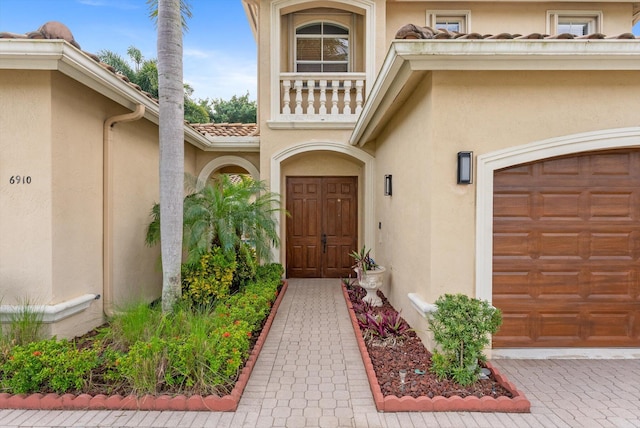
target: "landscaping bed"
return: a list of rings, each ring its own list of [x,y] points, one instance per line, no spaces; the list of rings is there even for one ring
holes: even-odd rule
[[[462,386],[449,379],[440,380],[431,371],[431,354],[412,330],[402,333],[403,339],[389,341],[382,343],[365,339],[357,318],[357,312],[368,311],[374,315],[401,318],[379,290],[377,295],[383,300],[383,306],[374,308],[363,306],[361,302],[363,291],[357,286],[343,284],[343,291],[364,363],[376,406],[379,411],[469,411],[492,412],[530,412],[530,401],[494,367],[489,362],[484,366],[490,371],[489,378],[467,386]],[[398,323],[397,330],[404,331],[410,327],[402,320],[405,325]],[[400,370],[406,371],[404,385],[400,379]]]
[[[277,296],[271,291],[273,298],[269,303],[270,309],[266,318],[261,319],[255,331],[257,338],[250,339],[251,347],[243,356],[234,375],[224,379],[218,389],[227,394],[200,394],[196,388],[188,388],[184,379],[182,384],[172,386],[169,381],[162,380],[164,376],[158,377],[158,394],[134,392],[129,386],[121,384],[122,380],[115,381],[108,373],[112,371],[113,367],[97,367],[91,370],[91,382],[85,382],[86,386],[84,390],[76,391],[73,386],[69,391],[73,393],[50,392],[46,386],[42,391],[16,394],[0,393],[0,408],[27,409],[105,409],[154,410],[235,411],[239,401],[264,342],[287,287],[286,280],[278,288]],[[95,331],[73,342],[78,349],[90,349],[94,344],[92,338],[100,338],[100,334]],[[47,350],[31,352],[29,356],[35,365],[38,359],[47,356]],[[229,323],[241,329],[246,321],[233,320],[233,314],[223,313],[230,318]],[[232,348],[233,353],[227,362],[229,367],[233,367],[235,356],[243,354]],[[233,339],[232,333],[225,331],[220,335],[221,340]],[[142,345],[155,353],[153,340]],[[30,373],[35,379],[48,369]],[[170,363],[163,361],[163,367],[169,372]],[[144,362],[135,369],[144,370]],[[13,354],[1,358],[13,359]],[[52,340],[35,344],[54,343]],[[233,332],[231,326],[225,330]],[[156,376],[159,369],[154,369]],[[224,366],[219,370],[224,372]],[[174,370],[172,375],[177,376]]]

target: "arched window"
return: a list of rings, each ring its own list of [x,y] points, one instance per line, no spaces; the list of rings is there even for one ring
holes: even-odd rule
[[[338,25],[323,22],[319,22],[299,27],[296,31],[296,56],[295,63],[297,72],[349,72],[349,29]]]

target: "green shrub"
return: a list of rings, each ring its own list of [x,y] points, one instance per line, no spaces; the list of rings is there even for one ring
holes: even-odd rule
[[[0,383],[2,390],[14,394],[34,392],[39,391],[60,393],[81,391],[89,382],[91,370],[99,366],[100,361],[96,349],[77,350],[73,344],[65,340],[57,341],[56,338],[32,343],[22,346],[15,346],[6,360],[0,367]]]
[[[92,381],[96,386],[106,382],[113,391],[132,390],[137,394],[179,393],[228,395],[248,354],[254,333],[259,331],[275,299],[283,270],[280,265],[274,264],[256,269],[256,279],[245,284],[239,292],[231,296],[217,295],[212,305],[195,305],[186,300],[167,315],[163,315],[159,307],[146,304],[132,305],[110,320],[110,325],[99,332],[93,348],[78,350],[72,342],[51,340],[32,343],[24,346],[0,346],[0,392],[20,393],[37,392],[76,393],[90,391]]]
[[[37,305],[28,298],[18,300],[19,310],[9,315],[8,323],[5,325],[0,324],[0,346],[25,345],[42,339],[42,329],[43,325],[42,318],[42,312],[38,310]]]
[[[432,357],[432,370],[440,379],[450,378],[462,385],[468,385],[477,381],[480,373],[479,362],[485,362],[486,358],[482,352],[485,346],[490,344],[489,334],[493,334],[497,332],[502,320],[501,312],[486,301],[472,298],[462,294],[446,294],[436,300],[437,311],[431,315],[430,324],[430,329],[438,346]]]
[[[105,336],[114,342],[116,347],[121,350],[126,350],[136,342],[148,340],[156,334],[159,327],[161,325],[162,313],[147,303],[141,302],[132,304],[125,308],[121,308],[118,314],[110,320],[110,328],[105,330]]]
[[[183,265],[182,279],[182,289],[183,297],[197,306],[207,306],[212,304],[215,300],[226,298],[229,294],[236,265],[235,257],[233,253],[225,252],[219,247],[214,247],[212,250],[201,257],[197,264],[193,265]]]
[[[284,273],[284,269],[281,264],[277,263],[269,263],[259,266],[257,269],[256,276],[260,281],[271,282],[275,282],[279,284]]]
[[[256,276],[257,260],[255,250],[245,243],[243,243],[237,248],[236,259],[237,265],[233,277],[231,288],[233,292],[240,290],[240,288],[249,282],[255,280]]]

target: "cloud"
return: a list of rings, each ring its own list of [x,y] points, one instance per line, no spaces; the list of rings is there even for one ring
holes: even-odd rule
[[[193,97],[202,99],[206,98],[215,99],[221,98],[227,100],[234,95],[241,96],[249,92],[251,100],[257,97],[257,89],[256,60],[254,56],[246,56],[234,55],[220,51],[201,49],[189,47],[184,49],[184,80],[193,87],[194,91]]]
[[[100,7],[110,7],[123,10],[130,10],[139,9],[140,7],[125,0],[120,1],[106,0],[75,0],[79,3],[87,6]]]

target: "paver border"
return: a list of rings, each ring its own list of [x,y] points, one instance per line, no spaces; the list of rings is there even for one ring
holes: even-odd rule
[[[431,398],[424,396],[416,398],[410,396],[398,397],[394,395],[388,396],[383,396],[365,343],[345,285],[341,284],[343,293],[366,372],[376,407],[379,412],[459,412],[463,411],[476,412],[492,412],[529,413],[531,404],[522,391],[519,390],[499,372],[497,368],[487,362],[486,366],[492,373],[498,383],[512,394],[514,398],[504,397],[495,398],[486,396],[481,398],[474,396],[464,397],[454,396],[449,398],[441,396]]]
[[[161,411],[165,410],[180,411],[223,411],[230,412],[236,410],[245,387],[267,337],[280,304],[288,287],[288,281],[283,279],[283,284],[257,340],[230,394],[220,397],[216,395],[203,396],[199,395],[188,396],[180,395],[173,396],[169,395],[146,395],[139,397],[132,395],[124,396],[118,395],[108,396],[100,394],[94,396],[87,394],[42,394],[38,393],[30,394],[16,394],[0,393],[0,409],[60,410],[150,410]]]

